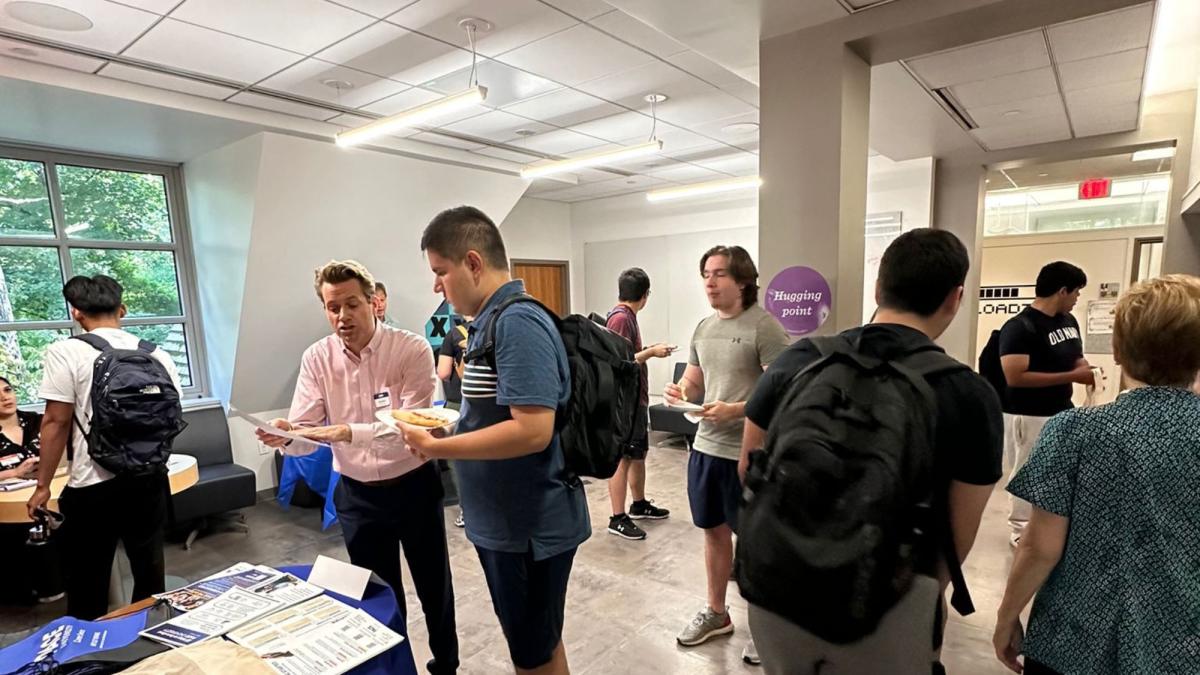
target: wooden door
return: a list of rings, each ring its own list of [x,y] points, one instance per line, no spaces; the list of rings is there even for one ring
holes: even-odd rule
[[[527,292],[539,300],[561,317],[569,312],[569,282],[568,263],[564,261],[512,261],[512,277],[524,280]]]

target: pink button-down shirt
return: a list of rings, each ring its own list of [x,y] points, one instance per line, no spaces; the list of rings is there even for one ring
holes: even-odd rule
[[[358,481],[375,481],[395,478],[419,467],[425,462],[411,454],[399,435],[375,419],[376,410],[425,408],[430,405],[437,384],[431,347],[421,336],[377,322],[374,335],[359,357],[349,351],[337,335],[328,336],[310,346],[304,353],[288,418],[294,426],[350,425],[352,440],[332,444],[334,470]],[[293,443],[284,452],[303,454],[314,449],[311,444]],[[387,399],[377,395],[387,393]]]

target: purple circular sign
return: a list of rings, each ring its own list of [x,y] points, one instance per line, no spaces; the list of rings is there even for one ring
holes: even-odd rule
[[[820,273],[810,267],[794,266],[782,270],[772,279],[766,290],[765,309],[778,319],[788,333],[796,336],[808,334],[816,330],[828,319],[832,304],[832,294],[828,283]]]

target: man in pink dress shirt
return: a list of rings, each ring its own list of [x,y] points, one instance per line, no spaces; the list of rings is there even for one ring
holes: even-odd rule
[[[401,437],[375,419],[376,410],[427,408],[434,394],[436,378],[432,350],[423,337],[385,325],[376,319],[372,298],[376,282],[358,261],[333,261],[316,270],[315,287],[334,333],[314,343],[304,353],[288,418],[271,421],[280,430],[297,430],[310,439],[332,446],[334,469],[342,475],[333,497],[351,562],[374,572],[393,587],[402,614],[406,609],[400,563],[401,549],[408,564],[426,620],[433,659],[427,664],[430,673],[454,673],[459,665],[452,585],[442,504],[444,494],[436,464],[419,458],[407,449]],[[259,431],[259,440],[286,453],[305,454],[316,447]]]

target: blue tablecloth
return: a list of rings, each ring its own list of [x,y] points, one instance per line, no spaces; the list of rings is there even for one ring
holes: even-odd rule
[[[290,507],[291,501],[296,485],[302,481],[313,491],[325,499],[323,512],[322,527],[327,530],[337,519],[333,496],[340,474],[332,470],[332,452],[330,446],[321,446],[315,451],[307,455],[284,455],[277,492],[277,501],[285,511]]]
[[[326,594],[353,607],[361,608],[373,617],[406,638],[401,644],[350,671],[350,675],[418,675],[408,638],[405,622],[399,611],[395,596],[390,587],[372,582],[368,586],[362,602],[342,595],[326,591]],[[279,567],[279,569],[304,579],[308,578],[312,565]]]

